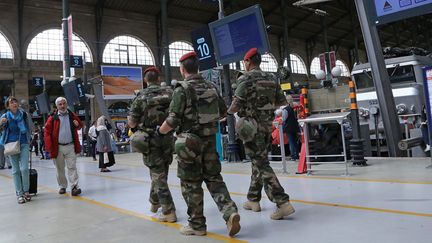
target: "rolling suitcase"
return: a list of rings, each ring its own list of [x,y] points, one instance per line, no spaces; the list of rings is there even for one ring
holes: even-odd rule
[[[29,193],[32,194],[36,195],[37,193],[37,181],[38,175],[37,170],[32,168],[32,156],[30,155],[29,161],[30,165],[29,174]]]

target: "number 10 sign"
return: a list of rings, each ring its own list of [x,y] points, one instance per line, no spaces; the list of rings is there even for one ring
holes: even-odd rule
[[[194,49],[198,56],[200,64],[200,71],[211,69],[217,66],[216,61],[214,54],[214,50],[212,41],[208,27],[209,26],[205,26],[203,27],[195,30],[191,32],[191,36]]]

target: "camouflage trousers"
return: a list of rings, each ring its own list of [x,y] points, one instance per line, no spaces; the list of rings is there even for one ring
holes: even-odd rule
[[[203,199],[204,195],[202,187],[202,183],[205,182],[206,186],[217,206],[219,210],[223,215],[224,220],[227,222],[231,214],[238,211],[237,206],[231,198],[225,183],[221,175],[221,164],[216,149],[216,139],[214,135],[210,136],[201,137],[201,155],[197,157],[192,161],[186,161],[176,156],[176,159],[178,163],[178,176],[181,181],[181,188],[183,197],[188,207],[187,212],[189,216],[188,221],[190,226],[196,230],[206,230],[206,220],[203,213]]]
[[[261,199],[261,194],[263,187],[265,192],[270,200],[278,205],[282,204],[289,201],[289,196],[285,192],[269,163],[268,158],[268,149],[271,144],[271,123],[267,124],[261,124],[258,124],[257,134],[251,142],[244,143],[245,151],[252,161],[252,170],[251,181],[247,197],[249,201],[259,202]]]
[[[173,143],[172,136],[169,136],[161,138],[152,138],[150,141],[150,148],[148,154],[143,154],[143,158],[144,164],[148,167],[150,171],[151,183],[150,195],[149,199],[150,203],[155,205],[160,204],[162,209],[162,214],[168,214],[175,210],[175,206],[169,189],[167,180],[168,178],[169,165],[172,163]]]

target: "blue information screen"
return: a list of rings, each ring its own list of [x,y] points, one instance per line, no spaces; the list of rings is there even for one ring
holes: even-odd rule
[[[218,62],[223,65],[242,60],[243,56],[249,49],[254,47],[258,49],[262,54],[268,52],[270,48],[267,35],[266,28],[260,7],[259,5],[255,5],[217,21],[213,22],[209,24],[210,31],[215,49],[216,57]]]
[[[246,53],[250,48],[255,47],[262,50],[263,46],[261,36],[259,32],[257,21],[255,14],[251,14],[237,20],[227,24],[214,28],[215,37],[219,49],[220,59],[226,59],[234,56],[238,53]]]

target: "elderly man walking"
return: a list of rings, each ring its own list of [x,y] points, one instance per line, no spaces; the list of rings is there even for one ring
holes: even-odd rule
[[[67,100],[63,97],[58,97],[55,102],[57,108],[49,117],[45,125],[44,136],[45,148],[50,154],[51,158],[52,158],[57,169],[57,180],[60,188],[59,190],[59,194],[65,194],[68,183],[65,174],[65,165],[68,170],[68,178],[71,185],[71,192],[72,196],[77,196],[82,192],[78,185],[78,175],[76,165],[76,154],[79,154],[81,149],[78,136],[78,130],[84,126],[78,116],[67,108]]]

